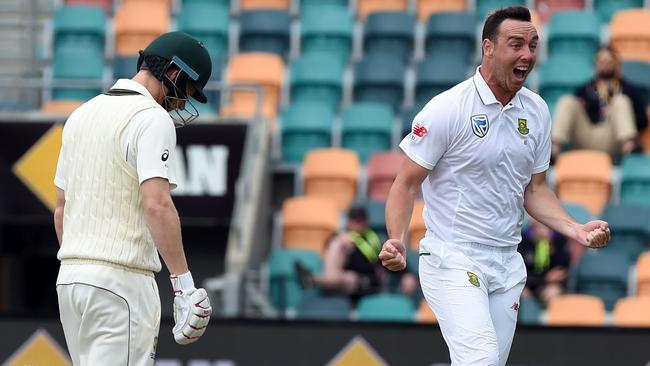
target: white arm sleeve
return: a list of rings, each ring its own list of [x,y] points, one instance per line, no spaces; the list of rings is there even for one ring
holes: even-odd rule
[[[447,150],[450,143],[449,130],[450,132],[450,120],[449,111],[450,107],[439,100],[434,99],[430,102],[417,114],[412,123],[412,130],[402,141],[399,146],[406,154],[409,158],[425,169],[432,170],[439,160]]]
[[[137,113],[123,134],[121,141],[122,149],[125,154],[125,158],[137,171],[140,184],[148,179],[156,177],[167,179],[171,185],[172,190],[176,187],[177,183],[175,172],[175,157],[176,135],[174,124],[167,112],[157,108],[152,108]]]
[[[550,163],[551,149],[551,120],[550,113],[547,106],[542,110],[542,126],[544,126],[544,131],[542,135],[541,140],[537,147],[535,152],[533,174],[537,174],[546,171],[548,168]]]

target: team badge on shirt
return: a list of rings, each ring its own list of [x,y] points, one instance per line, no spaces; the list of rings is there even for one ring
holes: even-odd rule
[[[480,284],[477,275],[472,272],[467,272],[467,274],[469,278],[469,282],[473,285],[477,287],[480,287]]]
[[[485,137],[487,135],[489,127],[489,121],[487,115],[481,114],[483,115],[475,115],[470,117],[471,125],[473,133],[478,137],[481,138]]]
[[[529,130],[527,126],[527,120],[522,118],[519,118],[518,121],[518,129],[519,133],[523,135],[527,135],[529,132]]]

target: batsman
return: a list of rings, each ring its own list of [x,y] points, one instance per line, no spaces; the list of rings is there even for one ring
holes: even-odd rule
[[[178,344],[193,343],[205,332],[212,310],[206,291],[196,287],[188,267],[182,242],[179,217],[169,193],[177,184],[174,167],[176,138],[175,125],[183,127],[199,115],[188,97],[204,104],[207,100],[203,90],[211,74],[211,59],[203,44],[185,33],[171,32],[159,36],[140,52],[136,75],[131,79],[119,79],[107,93],[96,96],[73,112],[65,124],[55,179],[57,194],[54,222],[60,247],[57,256],[61,263],[56,285],[61,319],[68,349],[74,365],[153,365],[161,315],[160,299],[153,273],[161,271],[159,253],[169,270],[174,297],[174,320],[173,336]]]

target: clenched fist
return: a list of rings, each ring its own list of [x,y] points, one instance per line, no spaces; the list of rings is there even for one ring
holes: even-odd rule
[[[381,251],[378,256],[383,266],[392,271],[400,271],[406,269],[406,248],[400,240],[394,239],[388,239],[384,244]]]
[[[580,243],[589,248],[601,248],[606,246],[611,238],[611,233],[607,222],[600,220],[594,220],[582,225],[577,231],[577,238]]]

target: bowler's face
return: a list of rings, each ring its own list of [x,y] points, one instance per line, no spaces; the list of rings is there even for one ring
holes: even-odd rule
[[[539,37],[535,28],[531,22],[522,21],[510,19],[506,19],[500,24],[496,43],[494,46],[494,69],[502,88],[508,92],[515,93],[523,87],[526,78],[533,68],[536,61],[536,54]]]

